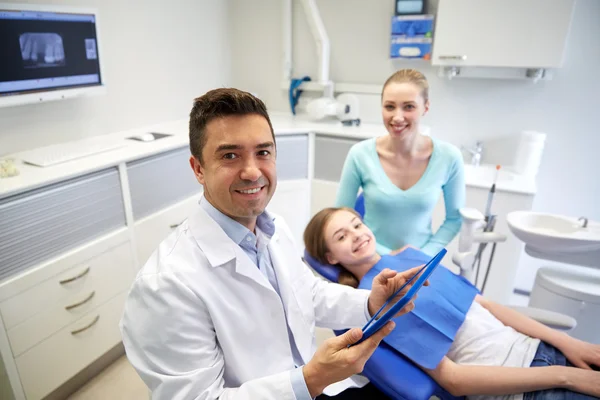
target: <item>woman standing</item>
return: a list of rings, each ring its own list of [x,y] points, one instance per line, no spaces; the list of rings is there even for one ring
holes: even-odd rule
[[[365,223],[374,233],[378,243],[377,250],[379,254],[398,253],[408,246],[419,248],[428,255],[434,255],[454,238],[460,229],[461,223],[459,209],[464,206],[465,192],[463,161],[459,149],[448,143],[421,134],[419,128],[420,120],[429,110],[429,86],[424,74],[412,69],[404,69],[396,72],[385,82],[382,93],[382,115],[385,126],[389,134],[360,142],[352,147],[345,162],[335,206],[353,207],[360,188],[365,198]],[[446,217],[444,222],[434,234],[431,226],[432,214],[442,192],[444,197]]]

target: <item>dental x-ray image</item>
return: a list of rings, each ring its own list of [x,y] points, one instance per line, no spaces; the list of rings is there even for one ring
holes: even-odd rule
[[[62,36],[56,33],[22,33],[19,38],[22,58],[25,68],[39,68],[64,66],[66,62]]]

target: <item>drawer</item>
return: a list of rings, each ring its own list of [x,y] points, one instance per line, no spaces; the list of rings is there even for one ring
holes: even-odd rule
[[[320,135],[317,135],[315,139],[315,154],[314,177],[317,179],[335,182],[339,182],[345,160],[350,149],[353,145],[361,141],[361,139],[351,139],[337,138]]]
[[[120,279],[114,285],[122,285],[124,280],[130,280],[133,267],[131,249],[128,241],[108,249],[100,254],[89,258],[83,262],[76,264],[62,272],[40,282],[34,286],[11,297],[0,303],[0,310],[6,329],[9,330],[56,305],[62,306],[81,300],[93,290],[97,290],[97,283]],[[121,272],[126,276],[121,278]]]
[[[7,331],[14,357],[18,357],[22,353],[56,332],[115,296],[119,293],[128,290],[134,278],[133,261],[129,244],[125,244],[101,256],[93,262],[94,273],[80,283],[73,281],[73,287],[68,290],[67,296]]]
[[[277,175],[279,181],[290,180],[307,179],[309,170],[308,161],[308,134],[294,135],[276,136],[277,152]]]
[[[134,229],[138,256],[140,267],[145,263],[160,243],[165,238],[181,223],[186,220],[198,205],[198,202],[201,196],[193,196],[183,201],[171,206],[140,221],[136,222]]]
[[[26,396],[28,400],[36,400],[41,399],[122,341],[118,325],[123,310],[127,292],[123,292],[42,342],[16,358],[16,364]]]

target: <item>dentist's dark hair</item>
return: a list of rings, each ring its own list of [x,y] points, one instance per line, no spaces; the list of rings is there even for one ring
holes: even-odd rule
[[[274,144],[275,140],[273,128],[264,103],[258,98],[250,93],[233,88],[220,88],[209,91],[203,95],[195,99],[190,115],[189,122],[189,138],[191,154],[202,164],[203,162],[202,153],[207,141],[206,132],[206,126],[213,120],[231,116],[259,115],[266,119],[270,128]]]
[[[329,207],[319,211],[310,221],[305,229],[303,237],[306,251],[315,259],[324,264],[328,264],[327,256],[328,250],[325,238],[325,230],[332,216],[339,211],[347,211],[355,215],[360,219],[360,214],[353,209],[347,207],[333,208]],[[356,288],[359,286],[359,279],[339,263],[340,271],[338,283]]]

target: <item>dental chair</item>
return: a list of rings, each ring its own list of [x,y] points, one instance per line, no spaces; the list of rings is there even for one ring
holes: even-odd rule
[[[436,397],[442,400],[451,400],[464,399],[464,397],[457,397],[450,394],[414,363],[409,359],[384,342],[382,342],[367,362],[362,373],[380,390],[389,397],[393,399],[416,400],[427,400],[432,397]],[[470,280],[471,272],[466,265],[472,265],[474,254],[471,249],[473,243],[485,240],[489,242],[506,240],[499,234],[478,232],[482,225],[483,215],[475,209],[462,209],[461,214],[466,221],[459,238],[459,253],[453,258],[453,262],[461,268],[461,276]],[[568,331],[576,325],[575,319],[565,315],[545,310],[528,307],[510,307],[538,321],[557,330]],[[324,278],[333,282],[338,282],[340,267],[333,265],[320,263],[304,250],[304,261],[315,271]],[[364,203],[364,197],[361,193],[357,198],[354,208],[364,219],[365,208]],[[338,336],[347,330],[333,331]],[[418,251],[408,248],[407,254],[413,251]]]
[[[453,400],[464,399],[464,397],[455,397],[445,390],[419,367],[409,359],[384,342],[382,342],[366,363],[362,374],[369,379],[371,383],[391,399],[410,400],[427,400],[434,396],[442,400]],[[340,270],[338,266],[321,263],[304,251],[304,260],[309,266],[327,280],[337,283]],[[364,218],[364,198],[362,194],[358,196],[354,209]],[[342,334],[347,330],[333,331],[338,336]]]
[[[384,342],[382,341],[365,365],[362,375],[366,376],[379,390],[392,399],[417,400],[427,400],[434,396],[442,400],[455,400],[464,398],[453,396],[439,385],[428,375],[409,359]],[[312,257],[305,250],[303,259],[309,266],[327,280],[337,283],[340,271],[338,266],[323,264]],[[338,336],[347,331],[333,331]]]

